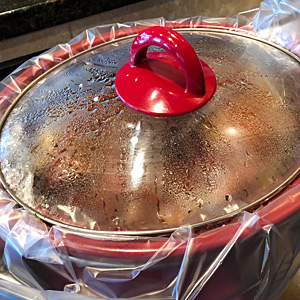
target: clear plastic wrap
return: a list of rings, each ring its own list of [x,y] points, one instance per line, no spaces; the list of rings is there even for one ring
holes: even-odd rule
[[[3,189],[0,194],[0,254],[4,258],[1,266],[0,293],[1,299],[124,299],[132,298],[141,299],[209,299],[213,300],[238,299],[275,300],[279,298],[288,283],[300,267],[300,182],[299,177],[270,202],[253,212],[245,212],[221,226],[199,231],[190,226],[182,226],[170,235],[152,236],[134,236],[93,232],[83,232],[46,224],[24,209],[17,206]],[[64,60],[105,41],[117,39],[122,36],[137,33],[146,26],[157,25],[173,27],[207,27],[238,31],[270,40],[281,45],[296,54],[300,55],[299,19],[300,1],[264,1],[259,9],[242,13],[230,18],[215,18],[195,17],[172,21],[157,19],[95,27],[86,31],[66,44],[57,46],[41,55],[28,61],[0,83],[0,110],[1,116],[13,101],[28,85],[34,79]],[[23,284],[16,283],[14,277]]]

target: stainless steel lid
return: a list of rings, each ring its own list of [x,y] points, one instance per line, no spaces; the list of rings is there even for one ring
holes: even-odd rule
[[[198,110],[181,116],[157,117],[140,113],[127,106],[118,98],[114,86],[115,75],[128,59],[133,36],[103,44],[59,65],[32,83],[28,89],[18,97],[7,113],[2,123],[1,138],[1,175],[3,184],[18,202],[49,222],[97,230],[162,231],[185,224],[201,225],[217,221],[258,204],[274,195],[297,174],[300,161],[299,59],[274,45],[227,31],[190,30],[177,30],[192,46],[199,57],[214,70],[217,81],[217,89],[212,99]],[[150,47],[150,52],[158,51],[158,47]]]

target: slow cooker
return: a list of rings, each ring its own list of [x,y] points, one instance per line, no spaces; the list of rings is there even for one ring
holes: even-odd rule
[[[71,290],[102,297],[142,297],[188,299],[259,299],[270,294],[268,286],[286,276],[288,271],[277,274],[277,260],[294,260],[299,253],[300,241],[293,239],[287,245],[285,236],[299,229],[300,202],[298,198],[299,148],[299,58],[281,47],[248,34],[246,29],[234,29],[227,25],[220,29],[214,24],[208,27],[200,24],[167,22],[163,27],[136,26],[117,30],[114,35],[88,36],[86,40],[71,44],[68,52],[63,49],[39,59],[1,92],[1,112],[5,112],[1,125],[1,182],[12,198],[51,228],[46,240],[37,240],[51,248],[51,253],[58,253],[67,259],[63,263],[39,254],[34,242],[36,257],[28,255],[22,262],[42,288]],[[12,273],[26,283],[27,277],[11,265],[14,249],[12,241],[6,245],[12,255],[6,262]],[[16,84],[21,90],[15,98]]]

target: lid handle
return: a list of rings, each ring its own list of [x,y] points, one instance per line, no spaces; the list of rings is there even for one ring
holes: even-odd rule
[[[140,33],[135,39],[131,47],[129,60],[118,72],[115,81],[115,88],[120,98],[129,106],[138,111],[148,114],[158,116],[171,116],[184,114],[196,110],[207,102],[213,95],[216,89],[216,79],[212,70],[207,64],[200,60],[191,45],[178,33],[166,27],[155,26],[148,28]],[[165,50],[156,52],[147,53],[147,50],[150,45],[159,47]]]
[[[197,95],[203,96],[205,93],[205,80],[202,67],[199,59],[191,45],[178,33],[166,27],[155,26],[148,28],[142,32],[135,38],[130,51],[130,63],[132,66],[136,66],[145,60],[148,48],[151,45],[160,47],[176,59],[184,73],[186,82],[186,90]]]

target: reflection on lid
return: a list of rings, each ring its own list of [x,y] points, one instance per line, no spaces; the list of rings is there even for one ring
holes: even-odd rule
[[[145,153],[142,151],[140,151],[136,156],[134,159],[133,165],[131,173],[132,185],[134,188],[138,186],[141,182],[141,179],[143,175],[144,171],[144,157]]]

